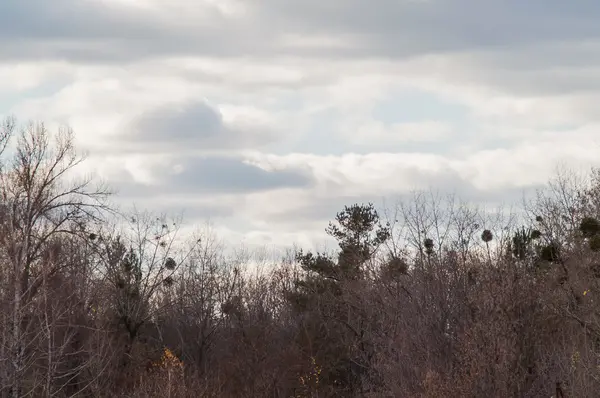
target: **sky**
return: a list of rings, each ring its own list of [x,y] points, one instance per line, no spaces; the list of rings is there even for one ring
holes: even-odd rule
[[[119,202],[158,212],[182,212],[188,225],[209,220],[225,240],[259,246],[313,245],[325,240],[324,227],[344,205],[402,197],[413,190],[434,188],[486,206],[518,200],[524,191],[541,186],[552,176],[558,164],[578,169],[600,164],[600,1],[588,0],[240,0],[4,0],[0,2],[0,115],[45,122],[50,129],[66,124],[75,131],[78,147],[89,154],[84,167],[115,188]]]

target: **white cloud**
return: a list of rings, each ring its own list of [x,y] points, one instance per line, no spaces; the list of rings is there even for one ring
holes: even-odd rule
[[[348,134],[348,139],[353,142],[367,146],[370,146],[377,142],[385,143],[428,142],[432,142],[446,138],[453,132],[452,127],[444,123],[433,121],[398,123],[393,123],[387,126],[385,123],[371,120],[361,125],[357,126],[355,133]]]

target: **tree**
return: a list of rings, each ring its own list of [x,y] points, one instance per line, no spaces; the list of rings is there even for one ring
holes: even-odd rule
[[[5,362],[7,371],[0,383],[8,388],[12,397],[19,397],[30,392],[21,390],[25,384],[32,390],[35,386],[26,379],[27,371],[36,355],[31,349],[37,331],[32,329],[32,305],[44,281],[56,274],[69,263],[61,259],[66,255],[61,249],[63,239],[83,240],[87,236],[85,231],[88,224],[100,221],[108,207],[106,202],[109,192],[101,186],[93,187],[91,178],[76,179],[71,182],[67,179],[85,159],[75,151],[72,131],[66,128],[53,135],[49,133],[43,124],[29,123],[16,134],[16,122],[12,119],[6,119],[0,131],[0,156],[4,155],[6,149],[16,135],[16,147],[10,164],[4,156],[0,162],[0,204],[2,208],[0,243],[3,252],[2,256],[11,267],[7,273],[11,284],[2,293],[11,296],[9,303],[10,328],[3,330],[9,348]]]
[[[103,277],[97,282],[102,292],[96,313],[104,319],[105,325],[115,331],[113,345],[120,348],[116,370],[118,370],[117,378],[128,384],[132,379],[131,374],[136,372],[149,357],[162,355],[163,351],[159,323],[175,303],[175,291],[184,264],[199,242],[194,239],[187,248],[179,242],[179,220],[169,220],[165,217],[154,217],[151,213],[134,210],[131,214],[122,215],[111,228],[106,227],[94,232],[94,239],[89,242],[97,265],[98,275]],[[119,388],[127,389],[120,383]]]
[[[521,229],[514,232],[509,249],[514,258],[524,262],[526,259],[532,260],[536,254],[540,250],[539,245],[536,245],[536,241],[541,237],[541,232],[538,230],[530,228],[521,227]]]
[[[321,379],[331,388],[353,394],[363,388],[361,379],[368,374],[368,362],[372,357],[367,341],[370,324],[368,315],[363,311],[361,286],[365,286],[367,271],[365,265],[372,259],[379,247],[390,238],[389,225],[381,225],[378,213],[372,203],[369,204],[346,206],[329,225],[326,232],[337,240],[340,248],[336,261],[328,255],[298,252],[297,259],[306,273],[304,279],[297,281],[296,288],[289,296],[296,308],[311,315],[305,319],[304,330],[311,330],[308,357],[317,359],[322,370]]]
[[[379,215],[372,203],[364,205],[355,204],[351,206],[347,206],[336,215],[335,222],[330,222],[326,232],[337,240],[340,250],[337,257],[337,263],[321,254],[316,255],[299,253],[298,259],[306,271],[317,273],[323,277],[337,280],[346,279],[358,279],[363,276],[365,263],[370,260],[380,246],[388,240],[390,236],[389,225],[381,225]]]

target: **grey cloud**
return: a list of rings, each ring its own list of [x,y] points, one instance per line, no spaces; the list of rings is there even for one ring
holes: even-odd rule
[[[408,61],[390,68],[405,76],[430,77],[459,85],[490,86],[495,92],[516,95],[551,96],[599,92],[600,38],[600,2],[589,0],[566,2],[562,0],[517,0],[495,1],[466,0],[331,0],[326,2],[318,0],[248,0],[245,4],[254,9],[239,19],[227,19],[216,14],[212,16],[213,23],[182,24],[177,17],[150,13],[133,8],[107,7],[103,2],[67,0],[5,0],[0,3],[0,60],[55,59],[86,63],[109,62],[128,63],[179,55],[184,56],[271,58],[281,56],[292,56],[287,61],[293,66],[294,59],[311,60],[386,59]],[[290,81],[261,80],[244,84],[246,89],[263,90],[267,86],[283,86],[294,89],[329,83],[333,77],[328,73],[316,72],[312,74],[309,67],[301,79]],[[339,36],[352,41],[351,45],[337,48],[319,44],[300,46],[283,45],[277,40],[287,33],[302,35]],[[213,84],[226,85],[230,83],[239,89],[241,83],[208,71],[179,71],[188,80],[209,81]],[[239,135],[228,143],[240,142],[250,146],[254,143],[243,141],[253,135]],[[441,59],[420,57],[429,54],[444,54],[450,57]],[[342,63],[334,63],[329,69],[340,68],[340,75],[346,72]],[[210,138],[216,146],[227,147],[222,139]],[[188,114],[189,121],[201,116]]]
[[[231,193],[259,191],[281,188],[294,187],[308,187],[311,183],[311,178],[299,172],[286,170],[280,171],[266,171],[256,166],[244,163],[236,159],[214,157],[196,159],[188,163],[185,171],[171,178],[168,184],[183,187],[188,187],[193,191],[197,189],[203,190],[205,189]]]
[[[274,141],[276,137],[273,132],[260,127],[242,129],[229,126],[225,124],[219,111],[214,109],[204,102],[191,102],[181,105],[169,105],[148,111],[133,120],[130,125],[127,132],[117,140],[117,150],[126,151],[134,150],[159,151],[173,151],[226,149],[255,148],[264,146]]]
[[[172,198],[179,196],[211,194],[236,193],[241,194],[285,188],[306,188],[311,186],[313,181],[310,175],[294,170],[267,171],[246,163],[239,159],[212,156],[214,157],[192,157],[177,159],[179,164],[184,167],[182,172],[174,173],[164,168],[155,168],[151,171],[161,180],[160,187],[148,186],[138,183],[129,178],[121,180],[116,187],[121,195],[132,198],[157,197],[162,196]]]
[[[50,3],[42,0],[8,0],[0,4],[0,42],[3,48],[2,56],[16,58],[66,58],[79,61],[94,60],[136,60],[167,55],[267,55],[362,56],[366,55],[395,56],[408,56],[434,52],[457,51],[486,47],[596,38],[600,36],[600,25],[596,23],[600,13],[600,2],[589,0],[568,3],[561,0],[499,1],[459,0],[380,0],[368,2],[363,0],[332,0],[325,2],[318,0],[250,0],[244,4],[255,8],[245,20],[231,20],[214,15],[214,23],[209,26],[200,22],[193,26],[141,10],[102,6],[95,2],[56,0]],[[282,33],[348,35],[356,40],[353,47],[341,49],[323,48],[291,48],[277,45],[275,38]]]
[[[111,44],[113,51],[119,52],[123,43],[134,44],[136,40],[140,41],[157,35],[160,27],[150,19],[136,18],[134,13],[127,13],[103,6],[100,2],[84,1],[56,0],[49,2],[42,0],[6,0],[0,3],[0,41],[3,49],[0,55],[4,58],[63,58],[76,59],[84,53],[88,60],[93,60],[110,50]]]
[[[600,72],[589,67],[600,65],[600,60],[597,42],[600,37],[600,2],[590,0],[566,2],[560,0],[504,1],[457,0],[384,0],[369,2],[354,0],[322,2],[317,0],[298,1],[290,0],[277,0],[275,5],[263,8],[273,20],[279,20],[281,24],[305,33],[350,34],[356,39],[356,45],[340,55],[358,57],[378,56],[387,59],[417,59],[422,55],[443,54],[451,57],[440,59],[425,58],[421,64],[414,64],[421,76],[438,76],[446,81],[492,86],[495,90],[520,95],[559,95],[568,93],[598,91]]]
[[[387,54],[457,50],[486,46],[498,46],[540,41],[588,38],[600,35],[600,28],[596,22],[600,12],[600,3],[590,0],[574,3],[566,3],[560,0],[533,0],[525,2],[517,0],[499,1],[455,0],[404,1],[398,0],[382,0],[371,2],[360,0],[336,0],[328,2],[309,0],[300,2],[292,0],[277,0],[264,7],[265,12],[278,18],[281,26],[291,26],[304,32],[319,31],[333,33],[352,33],[363,37],[365,45],[374,45]]]
[[[200,21],[195,24],[181,23],[180,16],[148,12],[142,9],[108,6],[100,2],[68,0],[4,0],[0,4],[0,60],[19,60],[58,59],[82,63],[128,63],[173,56],[240,57],[265,58],[288,56],[311,60],[338,60],[378,58],[410,60],[431,54],[451,54],[458,57],[449,66],[446,61],[427,60],[416,66],[423,73],[457,83],[487,85],[497,90],[519,95],[556,95],[600,90],[598,72],[589,68],[600,63],[598,47],[592,44],[600,39],[600,2],[589,0],[570,2],[559,0],[517,0],[495,1],[466,0],[331,0],[326,2],[319,0],[249,0],[243,4],[254,9],[241,18],[229,19],[214,13],[211,25]],[[280,44],[284,34],[332,36],[349,40],[349,45],[338,47],[318,43],[304,46]],[[258,90],[267,86],[284,86],[290,89],[323,84],[329,80],[308,74],[300,80],[287,82],[263,81],[257,83]],[[222,78],[203,71],[181,72],[189,79],[216,82]],[[247,89],[252,88],[252,83],[245,83]],[[198,10],[205,6],[198,2]],[[557,67],[567,68],[558,72]]]
[[[140,8],[119,6],[115,4],[108,6],[102,2],[70,0],[54,0],[50,2],[42,0],[5,0],[0,3],[0,58],[16,60],[27,59],[66,59],[77,62],[118,62],[133,61],[167,55],[205,54],[232,55],[237,53],[238,45],[249,47],[254,36],[249,32],[235,34],[235,45],[225,34],[227,27],[233,35],[236,26],[229,27],[226,20],[216,28],[207,27],[199,23],[192,28],[186,26],[176,17],[170,19],[160,13],[152,13]],[[209,19],[219,21],[219,15],[216,14]]]

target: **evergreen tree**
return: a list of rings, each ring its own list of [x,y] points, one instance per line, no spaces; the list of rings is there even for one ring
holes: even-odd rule
[[[370,327],[369,315],[362,312],[355,304],[364,298],[356,296],[356,292],[361,290],[355,288],[357,283],[366,282],[364,265],[371,259],[377,250],[390,236],[389,226],[380,224],[379,216],[373,205],[369,204],[346,206],[329,225],[325,231],[337,240],[340,248],[336,258],[320,253],[315,254],[300,251],[297,255],[297,259],[305,272],[305,277],[296,282],[296,289],[288,296],[297,311],[305,313],[302,338],[309,333],[311,356],[315,355],[322,368],[321,377],[324,383],[350,394],[363,393],[361,381],[370,377],[368,364],[374,355],[369,347],[367,334]],[[355,289],[346,289],[352,285]]]

